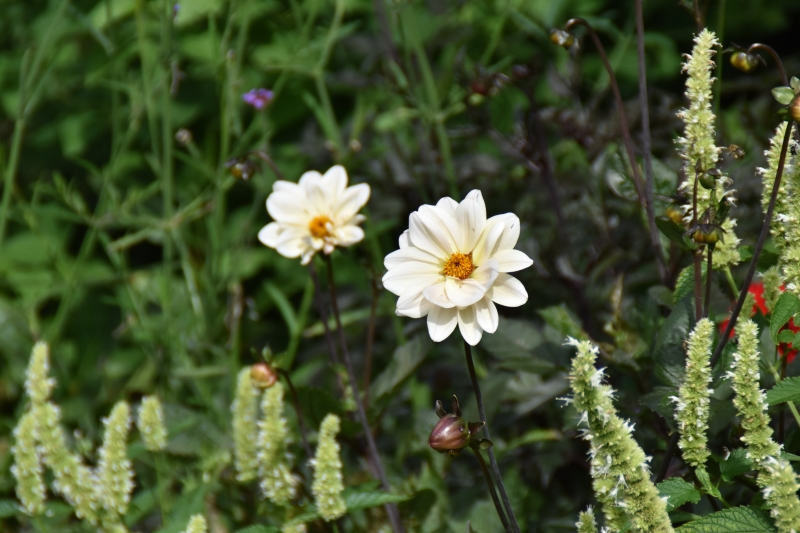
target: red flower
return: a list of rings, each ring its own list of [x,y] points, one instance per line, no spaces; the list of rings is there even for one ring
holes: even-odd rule
[[[765,317],[768,313],[764,296],[764,286],[763,282],[754,282],[749,286],[748,293],[754,296],[754,304],[749,316],[752,318],[755,314],[759,312]],[[791,363],[795,358],[799,350],[794,348],[792,343],[780,343],[778,346],[778,352],[781,357],[786,356],[788,363]],[[780,330],[788,329],[794,333],[800,332],[800,326],[795,325],[793,318]],[[727,318],[719,323],[719,331],[722,336],[731,319]],[[731,332],[729,338],[732,338],[735,334],[735,327]],[[781,289],[783,292],[784,288],[782,285]]]

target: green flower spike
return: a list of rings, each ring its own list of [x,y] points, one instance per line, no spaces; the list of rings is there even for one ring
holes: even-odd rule
[[[758,173],[761,174],[763,183],[761,202],[763,211],[766,213],[777,172],[782,145],[788,122],[783,122],[777,128],[774,135],[770,140],[770,148],[764,152],[767,160],[767,168],[757,168]],[[789,192],[791,185],[785,173],[778,191],[774,210],[774,215],[771,224],[771,233],[777,248],[781,251],[786,247],[786,231],[785,218],[788,214]]]
[[[134,486],[132,465],[127,456],[127,443],[130,424],[130,410],[128,404],[124,402],[118,402],[114,407],[109,417],[103,419],[104,429],[103,444],[99,451],[99,462],[97,470],[97,486],[98,498],[108,513],[121,517],[126,514]]]
[[[41,406],[50,399],[50,396],[55,385],[55,380],[49,376],[49,348],[47,343],[40,341],[35,344],[26,374],[25,388],[28,396],[34,406]]]
[[[319,513],[326,522],[338,519],[346,513],[346,505],[342,495],[343,488],[342,463],[340,457],[340,447],[336,440],[336,436],[340,429],[340,420],[335,414],[328,414],[324,419],[320,427],[318,442],[315,458],[310,462],[314,468],[314,478],[312,486],[312,490]]]
[[[595,368],[598,349],[588,341],[578,341],[569,337],[568,344],[577,347],[577,355],[573,358],[570,377],[574,406],[581,415],[581,423],[585,424],[584,437],[590,444],[591,470],[596,497],[601,502],[606,519],[606,526],[610,532],[619,532],[629,524],[632,531],[646,533],[672,533],[673,529],[667,513],[665,501],[661,499],[655,485],[650,481],[649,460],[632,437],[633,425],[619,417],[612,403],[614,392],[610,386],[603,384],[604,372]]]
[[[800,530],[800,502],[796,493],[800,485],[792,467],[780,454],[782,448],[770,438],[774,430],[770,429],[765,393],[759,387],[759,373],[758,328],[751,319],[737,325],[738,341],[738,350],[734,355],[733,370],[728,375],[732,382],[735,393],[734,404],[742,421],[742,427],[745,433],[741,440],[747,445],[747,454],[758,470],[759,474],[757,481],[762,490],[779,533],[794,533]]]
[[[593,509],[590,505],[586,511],[580,513],[578,522],[576,523],[577,533],[597,533],[597,527]]]
[[[779,269],[776,265],[763,272],[762,276],[764,287],[764,298],[767,310],[772,312],[782,292],[782,287],[784,282]]]
[[[258,392],[251,382],[251,367],[246,367],[238,373],[235,399],[231,409],[233,414],[233,434],[235,458],[235,466],[237,473],[237,481],[246,482],[256,479],[258,472],[258,454],[257,443],[258,429],[257,425],[258,403]]]
[[[193,515],[189,521],[186,530],[182,533],[207,533],[207,524],[205,518],[201,515]]]
[[[703,467],[710,453],[707,448],[707,434],[709,413],[711,372],[710,361],[714,327],[710,320],[704,318],[699,321],[689,337],[685,377],[677,397],[670,398],[676,403],[676,417],[680,432],[679,446],[685,461],[697,469]]]
[[[35,410],[30,410],[21,417],[14,431],[15,444],[12,450],[14,461],[11,471],[17,482],[16,487],[16,493],[26,513],[30,515],[37,515],[43,512],[46,495],[43,477],[43,469],[37,446],[38,436],[37,418]]]
[[[685,172],[687,179],[681,187],[687,198],[692,199],[695,185],[695,169],[709,170],[715,169],[722,149],[715,144],[715,116],[712,111],[713,93],[712,95],[715,48],[720,45],[715,34],[705,28],[694,40],[695,46],[683,66],[683,70],[688,74],[685,93],[690,105],[677,114],[684,122],[684,136],[678,139],[681,156],[685,161]],[[739,240],[732,229],[736,226],[736,221],[728,218],[720,225],[725,234],[724,242],[719,242],[714,249],[713,260],[713,268],[720,269],[738,264],[741,260],[738,251]],[[730,200],[731,191],[726,191],[725,187],[731,180],[721,173],[711,189],[701,186],[697,190],[697,203],[698,217],[710,207],[716,209],[715,200],[722,199]],[[688,210],[683,217],[687,226],[691,224],[693,214]]]
[[[288,435],[287,420],[283,417],[284,403],[284,392],[283,385],[277,381],[273,386],[264,392],[261,407],[263,419],[258,424],[259,430],[257,442],[261,487],[266,497],[276,504],[281,505],[286,503],[294,497],[295,492],[298,481],[291,473],[286,450],[286,444]]]
[[[137,426],[144,444],[149,451],[155,452],[164,451],[167,441],[167,433],[164,422],[163,408],[157,396],[145,396],[138,411]]]

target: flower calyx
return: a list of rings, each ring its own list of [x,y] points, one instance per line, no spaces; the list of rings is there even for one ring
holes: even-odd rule
[[[249,153],[241,157],[231,159],[225,162],[225,166],[233,177],[240,180],[247,181],[259,171],[258,164],[248,159]]]
[[[683,236],[691,236],[695,243],[708,245],[709,249],[713,250],[718,242],[724,242],[724,235],[725,231],[721,226],[721,221],[717,209],[709,207],[703,214],[700,220],[685,232]],[[722,219],[727,215],[727,209],[725,209],[725,214]],[[727,205],[724,200],[720,204]]]
[[[743,47],[735,44],[722,52],[732,52],[730,59],[731,65],[737,69],[745,73],[749,73],[755,70],[759,64],[766,66],[766,62],[759,54],[751,52]]]
[[[551,43],[562,47],[568,50],[574,45],[576,41],[575,36],[571,33],[561,29],[553,28],[550,32],[549,36]]]
[[[440,400],[436,401],[436,413],[440,419],[434,427],[428,441],[430,447],[440,453],[448,453],[454,457],[458,455],[462,449],[468,447],[486,449],[493,444],[487,439],[475,439],[474,436],[484,428],[486,422],[472,422],[468,423],[463,420],[457,397],[453,394],[452,413],[446,413]]]

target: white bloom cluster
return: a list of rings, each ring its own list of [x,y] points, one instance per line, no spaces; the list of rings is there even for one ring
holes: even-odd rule
[[[328,414],[323,421],[320,428],[316,453],[311,463],[314,468],[314,475],[312,490],[319,513],[325,521],[336,520],[345,514],[347,510],[342,494],[343,489],[342,464],[340,456],[340,446],[336,440],[336,436],[340,429],[340,420],[335,414]]]
[[[284,403],[284,392],[283,385],[277,381],[273,386],[264,392],[261,407],[263,419],[258,422],[259,429],[257,446],[258,450],[259,470],[261,481],[261,487],[266,497],[276,504],[284,504],[293,498],[299,481],[291,472],[289,464],[289,458],[286,448],[288,433],[287,420],[283,417]]]
[[[207,533],[207,524],[205,518],[201,515],[198,514],[191,517],[186,529],[183,533]]]
[[[167,433],[164,421],[163,409],[160,401],[157,396],[146,396],[142,400],[138,413],[137,426],[145,446],[149,450],[155,452],[164,450],[167,443]]]
[[[46,495],[43,477],[43,469],[38,448],[39,437],[35,410],[31,410],[24,414],[14,430],[15,443],[11,451],[14,458],[14,463],[11,469],[12,474],[16,480],[16,493],[21,502],[24,509],[30,515],[37,515],[43,512]]]
[[[97,469],[97,496],[106,511],[118,514],[120,518],[126,514],[134,486],[132,465],[127,456],[127,443],[131,420],[129,407],[126,402],[118,402],[108,417],[103,419],[104,429],[103,444],[99,451],[99,463]]]
[[[237,480],[241,482],[247,482],[256,478],[258,473],[258,454],[257,443],[258,429],[257,425],[258,409],[258,394],[251,382],[251,372],[250,367],[245,367],[238,373],[235,398],[231,408],[233,417],[232,421],[235,459],[235,466],[237,473]]]

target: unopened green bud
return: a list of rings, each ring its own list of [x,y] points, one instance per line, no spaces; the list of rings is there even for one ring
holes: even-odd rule
[[[48,401],[55,385],[55,380],[49,377],[49,372],[50,368],[49,359],[49,348],[46,342],[40,341],[35,344],[33,349],[26,375],[25,390],[35,407],[41,405]]]
[[[571,48],[575,42],[575,38],[573,34],[561,29],[553,28],[550,32],[550,41],[555,45],[557,45],[567,49]]]
[[[167,432],[165,427],[163,411],[161,403],[157,396],[148,396],[143,398],[141,405],[138,412],[137,425],[144,444],[147,449],[151,451],[163,451],[166,446],[167,438]]]
[[[259,471],[261,479],[261,487],[266,497],[276,504],[281,505],[286,503],[294,497],[295,492],[298,481],[292,474],[288,462],[286,447],[288,435],[287,420],[283,417],[284,405],[284,390],[281,382],[277,382],[264,392],[261,408],[263,418],[258,425],[259,429],[257,445],[258,449]]]
[[[340,456],[340,446],[336,440],[336,436],[340,429],[340,420],[335,414],[328,414],[323,421],[320,428],[316,453],[311,463],[314,468],[314,478],[312,486],[312,491],[320,516],[326,521],[336,520],[345,514],[347,510],[342,494],[344,489],[342,473],[342,464]]]
[[[737,51],[732,54],[730,58],[730,62],[732,66],[745,73],[750,73],[757,67],[761,57],[755,54],[750,54],[745,51]]]
[[[14,431],[15,442],[12,451],[14,462],[11,471],[16,480],[16,493],[25,511],[30,515],[37,515],[43,513],[45,498],[45,488],[43,478],[43,470],[38,450],[38,438],[37,417],[34,409],[25,413],[20,419]]]
[[[258,407],[258,394],[251,381],[251,370],[246,367],[238,373],[235,399],[232,407],[233,421],[232,419],[235,461],[235,466],[237,473],[237,481],[246,482],[256,479],[258,472],[258,452],[257,445],[258,429],[257,425]]]

